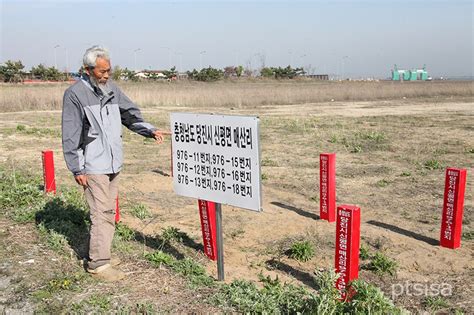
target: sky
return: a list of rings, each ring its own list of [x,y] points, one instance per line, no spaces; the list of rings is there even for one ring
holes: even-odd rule
[[[303,67],[311,73],[326,74],[346,78],[388,78],[395,63],[401,69],[421,68],[425,63],[430,77],[446,77],[473,76],[473,1],[449,0],[348,0],[304,1],[300,0],[208,1],[199,0],[189,1],[127,1],[43,0],[25,1],[0,0],[0,63],[9,60],[21,60],[27,69],[40,64],[76,71],[82,63],[82,56],[88,47],[98,44],[109,49],[113,66],[132,69],[167,69],[174,65],[181,71],[210,66],[221,68],[236,64],[256,70],[264,66]]]

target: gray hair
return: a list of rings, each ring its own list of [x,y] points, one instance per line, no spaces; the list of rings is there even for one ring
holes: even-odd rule
[[[102,58],[108,60],[110,60],[109,51],[105,48],[101,46],[97,45],[96,45],[86,50],[86,51],[83,57],[83,63],[85,67],[88,67],[93,68],[96,66],[96,62],[97,58]]]

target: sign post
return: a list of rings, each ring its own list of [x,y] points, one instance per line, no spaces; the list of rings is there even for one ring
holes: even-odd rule
[[[448,168],[446,172],[444,199],[442,218],[441,224],[440,243],[441,246],[453,249],[461,247],[461,240],[462,224],[466,179],[467,173],[466,169]]]
[[[352,205],[339,205],[337,209],[336,236],[335,268],[340,277],[336,281],[336,287],[341,293],[342,299],[350,298],[351,294],[347,292],[347,286],[349,282],[358,278],[359,262],[360,229],[360,208]]]
[[[217,232],[216,230],[217,242],[217,251],[218,257],[217,256],[218,277],[218,281],[223,281],[224,279],[224,264],[223,243],[222,218],[221,203],[216,203],[215,208],[216,206],[216,224]]]
[[[56,193],[55,173],[54,162],[53,151],[49,150],[44,150],[46,151],[42,151],[43,170],[44,180],[44,192],[47,193]]]
[[[224,280],[222,217],[221,204],[234,206],[256,211],[261,211],[261,184],[259,133],[259,118],[249,116],[230,116],[188,113],[170,113],[170,124],[173,133],[172,138],[173,187],[175,192],[179,195],[190,197],[215,203],[215,214],[218,268],[218,277],[220,281]]]
[[[334,222],[336,219],[336,178],[335,165],[336,153],[324,153],[320,155],[320,218],[329,222]]]

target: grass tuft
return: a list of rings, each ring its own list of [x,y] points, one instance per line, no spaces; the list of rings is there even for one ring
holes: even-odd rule
[[[364,268],[368,270],[370,270],[379,275],[389,274],[393,276],[396,272],[397,266],[398,265],[396,261],[390,258],[384,254],[380,252],[377,252],[376,254],[370,257],[370,261]]]
[[[314,246],[308,241],[301,241],[293,243],[289,251],[289,257],[296,260],[304,262],[309,261],[314,255]]]
[[[143,220],[152,217],[151,213],[150,213],[149,209],[146,205],[141,203],[136,203],[138,204],[133,205],[128,212],[133,216],[139,218],[137,219]]]

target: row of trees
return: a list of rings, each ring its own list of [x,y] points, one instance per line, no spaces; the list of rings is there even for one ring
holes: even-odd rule
[[[24,66],[21,61],[15,61],[8,60],[4,64],[0,65],[0,80],[6,82],[15,83],[22,82],[25,78],[27,73],[24,70]],[[67,80],[68,75],[60,71],[54,67],[46,67],[40,63],[38,66],[31,68],[30,75],[32,79],[49,80],[54,81],[58,81]]]
[[[195,69],[186,72],[187,78],[191,80],[206,82],[212,82],[227,78],[239,78],[243,76],[250,77],[257,74],[246,68],[245,70],[243,66],[230,66],[220,69],[209,66],[200,70]],[[163,80],[161,79],[173,80],[178,78],[179,74],[175,67],[160,72],[154,71],[145,71],[138,73],[132,70],[115,66],[112,72],[112,80],[137,81],[142,79],[153,80]],[[22,82],[25,78],[27,74],[24,70],[24,66],[21,61],[13,61],[9,60],[0,66],[0,80],[13,83]],[[294,68],[288,66],[284,68],[280,67],[265,67],[261,69],[259,75],[264,78],[285,79],[291,79],[305,74],[304,68]],[[61,72],[54,67],[48,67],[41,64],[32,68],[28,75],[33,79],[56,81],[62,81],[68,79],[69,74]]]

